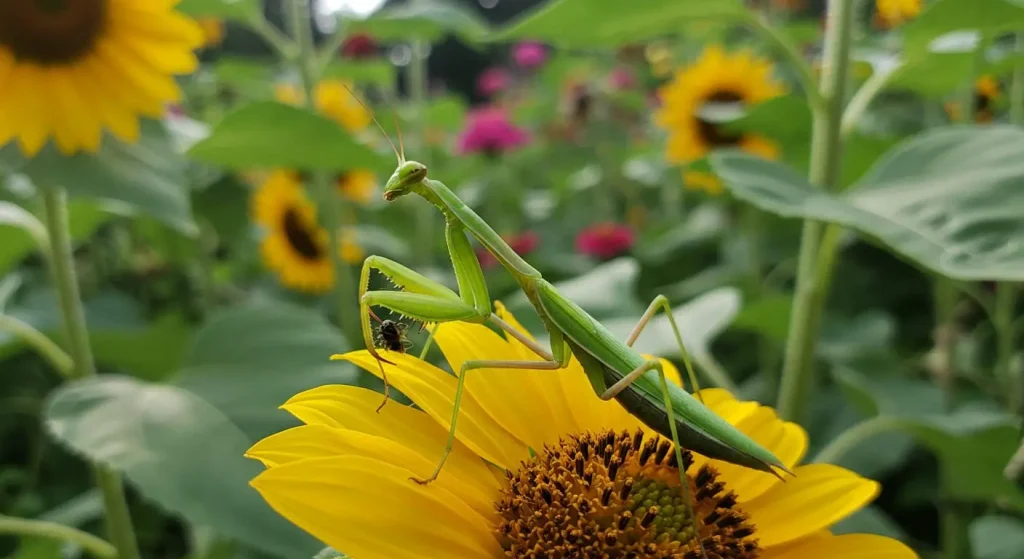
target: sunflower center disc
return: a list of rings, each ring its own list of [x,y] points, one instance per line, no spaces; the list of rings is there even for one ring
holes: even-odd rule
[[[13,52],[15,59],[45,65],[60,65],[72,63],[90,53],[103,33],[107,19],[108,0],[1,0],[0,5],[0,48],[7,47]]]
[[[700,559],[700,542],[710,559],[756,559],[760,553],[753,526],[736,506],[736,495],[717,480],[718,473],[706,464],[687,476],[694,501],[692,509],[701,525],[696,529],[680,480],[675,454],[669,441],[644,440],[642,431],[615,433],[610,431],[599,434],[586,433],[561,439],[557,445],[543,449],[534,460],[522,464],[516,472],[507,472],[508,484],[496,506],[501,518],[498,530],[507,558],[588,557],[671,559]],[[691,468],[692,457],[689,451],[683,452],[684,470]]]
[[[283,217],[282,228],[290,246],[300,255],[304,258],[310,261],[316,261],[323,257],[323,252],[317,240],[314,236],[313,230],[305,224],[300,215],[294,208],[289,208],[284,213]]]
[[[703,141],[708,145],[712,147],[726,147],[738,145],[742,138],[742,133],[733,132],[725,130],[718,124],[704,119],[698,116],[696,119],[700,136]],[[744,102],[742,96],[734,92],[728,91],[719,91],[709,96],[704,103],[715,104],[731,104]]]

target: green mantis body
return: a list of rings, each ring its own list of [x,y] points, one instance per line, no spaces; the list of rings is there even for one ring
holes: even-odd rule
[[[389,201],[414,192],[438,208],[445,217],[445,234],[458,285],[459,293],[402,265],[374,255],[365,261],[360,280],[360,306],[364,340],[372,356],[385,363],[372,343],[369,307],[378,305],[425,323],[456,321],[494,324],[524,343],[544,361],[468,361],[460,370],[448,446],[434,473],[420,483],[435,480],[452,448],[465,376],[471,369],[504,368],[554,370],[566,367],[573,354],[582,365],[595,391],[604,400],[616,398],[627,410],[651,428],[674,441],[678,453],[681,446],[712,458],[772,473],[774,468],[787,469],[775,456],[727,422],[713,413],[689,393],[666,382],[660,361],[646,359],[630,346],[657,309],[670,310],[666,298],[656,298],[627,341],[619,341],[588,313],[563,296],[532,267],[508,246],[500,236],[441,182],[427,178],[427,167],[415,161],[402,161],[386,184],[383,198]],[[550,337],[550,351],[543,348],[493,314],[483,273],[466,233],[473,236],[511,273],[540,317]],[[376,269],[396,284],[402,291],[368,291],[370,269]]]

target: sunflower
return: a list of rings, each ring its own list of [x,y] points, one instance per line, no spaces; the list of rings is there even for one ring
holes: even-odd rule
[[[336,178],[339,191],[343,196],[352,201],[364,205],[369,203],[373,198],[377,190],[377,183],[376,176],[372,171],[364,169],[358,169],[342,173]]]
[[[923,8],[923,0],[876,0],[875,5],[876,9],[875,20],[877,25],[884,28],[892,28],[903,24],[917,17],[921,12]]]
[[[265,229],[266,233],[261,242],[261,255],[267,267],[277,273],[282,283],[288,287],[310,293],[322,293],[332,289],[334,282],[333,262],[329,256],[329,234],[317,223],[315,207],[305,194],[300,174],[288,171],[278,170],[269,174],[253,197],[253,221]],[[343,263],[358,264],[365,257],[365,253],[356,241],[353,231],[346,229],[339,233],[339,254]]]
[[[251,483],[276,511],[326,544],[356,559],[583,557],[697,558],[691,522],[679,483],[678,464],[668,442],[648,430],[616,402],[597,399],[577,361],[563,371],[490,370],[467,379],[456,444],[439,478],[426,487],[409,480],[431,473],[445,444],[456,382],[455,376],[409,355],[388,352],[387,378],[417,404],[417,408],[391,404],[376,412],[381,394],[354,386],[327,385],[298,394],[281,406],[306,424],[260,440],[246,454],[267,466]],[[700,394],[709,407],[776,454],[797,475],[783,483],[768,474],[711,460],[686,452],[683,460],[701,527],[699,532],[709,557],[728,559],[803,559],[823,557],[909,559],[917,556],[900,542],[876,535],[832,535],[828,526],[869,503],[878,494],[879,484],[827,463],[796,466],[807,449],[807,434],[797,425],[781,421],[771,408],[737,400],[722,389],[708,389]],[[453,371],[470,359],[537,359],[515,338],[502,338],[481,324],[445,323],[437,327],[436,339]],[[379,376],[377,362],[364,350],[337,356]],[[496,313],[519,329],[519,323],[498,303]],[[679,374],[665,362],[675,383]]]
[[[214,47],[222,43],[225,35],[224,23],[220,20],[215,18],[203,18],[196,21],[201,27],[203,34],[203,40],[202,47],[207,48]]]
[[[146,0],[4,0],[0,6],[0,146],[16,139],[24,155],[35,156],[51,137],[60,151],[68,156],[80,151],[97,152],[105,129],[121,140],[133,142],[139,138],[139,116],[162,117],[166,104],[178,101],[181,93],[172,76],[190,73],[198,66],[193,50],[201,45],[203,36],[198,24],[173,10],[174,2]]]
[[[317,111],[333,120],[351,132],[356,133],[364,130],[372,121],[372,116],[368,109],[351,93],[352,85],[344,81],[329,79],[320,82],[317,86],[315,93],[315,104]],[[279,102],[295,105],[302,103],[304,99],[304,94],[299,88],[291,84],[278,84],[275,88],[275,96]]]
[[[772,77],[773,68],[770,62],[756,58],[749,50],[728,54],[720,46],[709,46],[693,64],[676,72],[672,80],[659,91],[663,104],[656,116],[657,123],[670,132],[665,152],[668,160],[674,163],[691,163],[705,156],[713,149],[723,147],[736,147],[771,160],[778,156],[778,147],[766,138],[754,134],[729,131],[702,116],[701,111],[711,104],[736,104],[747,107],[782,94],[784,87]],[[708,181],[703,180],[693,187],[706,189]]]
[[[1002,95],[1001,88],[998,80],[990,75],[982,75],[975,81],[974,90],[974,122],[979,123],[987,123],[992,121],[994,117],[995,105],[1000,99]],[[947,114],[954,120],[958,120],[962,118],[959,105],[954,102],[946,103]]]

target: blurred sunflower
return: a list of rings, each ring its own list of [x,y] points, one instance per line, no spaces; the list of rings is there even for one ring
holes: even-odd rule
[[[901,25],[917,17],[921,12],[923,8],[923,0],[876,0],[875,5],[876,9],[875,16],[875,22],[879,27],[890,28]]]
[[[305,423],[257,442],[246,454],[267,466],[251,483],[276,511],[330,546],[356,559],[575,557],[629,557],[694,559],[696,545],[670,444],[648,430],[616,402],[597,399],[577,361],[563,371],[492,370],[467,379],[457,441],[440,477],[426,487],[409,480],[432,472],[445,444],[456,383],[455,376],[409,355],[388,352],[387,378],[414,401],[418,408],[390,404],[376,413],[381,394],[355,386],[327,385],[298,394],[282,406]],[[916,555],[900,542],[876,535],[832,535],[827,527],[873,500],[879,485],[839,467],[823,464],[796,466],[806,450],[807,434],[797,425],[781,421],[771,408],[740,401],[718,388],[700,394],[709,407],[774,452],[797,475],[783,483],[768,474],[714,461],[686,452],[684,460],[700,521],[700,536],[709,556],[727,559],[799,559],[843,556],[847,559],[912,559]],[[482,325],[446,322],[437,328],[437,342],[454,371],[470,359],[537,359],[526,347],[513,338],[504,339]],[[337,356],[379,376],[377,362],[364,350]],[[496,303],[497,314],[517,328],[516,319]],[[678,372],[670,368],[668,373],[678,382]]]
[[[172,75],[190,73],[198,66],[193,50],[201,45],[203,36],[198,24],[173,9],[175,2],[140,0],[3,0],[0,7],[0,146],[16,139],[24,155],[35,156],[50,137],[62,153],[70,155],[80,151],[97,152],[104,128],[123,141],[134,142],[139,138],[139,116],[161,118],[167,104],[178,101],[181,93]]]
[[[350,83],[341,80],[327,79],[320,82],[316,87],[314,103],[317,111],[333,120],[351,132],[355,133],[363,131],[372,121],[372,116],[368,109],[348,90],[353,88]],[[301,104],[305,97],[301,89],[293,84],[283,83],[275,86],[275,96],[279,102],[295,105]]]
[[[770,159],[777,157],[779,148],[770,140],[755,134],[730,132],[701,114],[709,105],[724,104],[736,104],[747,107],[784,93],[783,85],[772,78],[773,68],[771,62],[755,57],[749,50],[728,54],[720,46],[709,46],[693,64],[676,72],[672,80],[659,90],[662,105],[655,117],[658,124],[669,132],[666,154],[669,161],[677,163],[690,163],[703,157],[717,147],[737,147],[751,153]],[[718,179],[706,173],[699,174],[685,173],[684,179],[689,187],[706,189],[712,192],[720,190]]]
[[[343,196],[352,201],[364,205],[370,202],[373,198],[377,190],[377,181],[376,176],[373,172],[363,169],[357,169],[339,174],[336,179],[339,191]]]
[[[253,221],[266,230],[260,246],[261,256],[266,267],[275,272],[284,286],[308,293],[324,293],[333,287],[335,274],[332,260],[329,255],[329,233],[317,223],[315,207],[305,194],[303,185],[297,173],[279,170],[269,174],[254,194],[252,207]],[[339,249],[343,261],[354,264],[363,260],[363,252],[350,235],[343,232]]]
[[[975,123],[990,123],[994,117],[996,103],[1001,99],[1002,93],[999,81],[991,75],[982,75],[975,81],[974,90],[974,97],[973,117]],[[950,102],[946,104],[946,112],[952,120],[958,120],[963,119],[959,104],[955,102]]]
[[[205,48],[215,47],[221,44],[225,36],[225,29],[222,21],[215,18],[203,18],[196,21],[201,27],[203,34],[203,41],[202,46]]]

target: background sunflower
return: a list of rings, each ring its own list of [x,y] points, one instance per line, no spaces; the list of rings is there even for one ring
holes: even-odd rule
[[[691,163],[705,156],[713,149],[723,147],[736,147],[760,156],[773,159],[778,156],[778,147],[768,139],[755,134],[727,131],[703,112],[717,104],[747,107],[784,93],[784,86],[772,77],[773,68],[770,62],[756,57],[749,50],[728,54],[720,46],[714,45],[706,48],[694,63],[677,71],[671,81],[660,89],[662,105],[655,115],[656,123],[669,132],[665,156],[671,163]],[[703,174],[691,176],[694,187],[714,191],[720,190],[716,181]]]
[[[123,141],[134,142],[139,138],[139,117],[161,117],[167,103],[179,101],[180,91],[172,76],[191,73],[198,64],[192,50],[203,45],[203,33],[197,23],[173,10],[174,2],[147,0],[64,0],[56,1],[8,0],[0,3],[0,145],[16,139],[23,153],[33,157],[51,137],[60,151],[68,155],[81,151],[98,151],[104,129]]]

